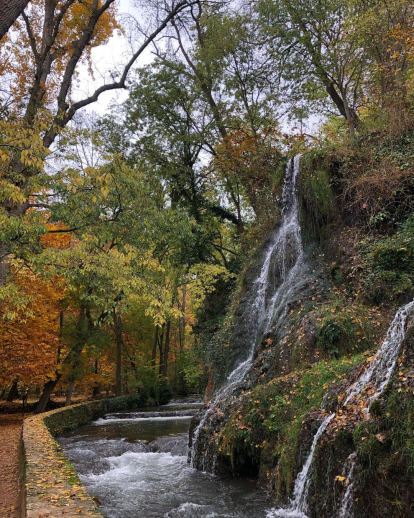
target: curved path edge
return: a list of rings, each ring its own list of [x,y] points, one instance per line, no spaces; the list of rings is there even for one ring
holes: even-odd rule
[[[74,468],[55,440],[55,436],[65,431],[87,423],[107,413],[137,408],[146,404],[141,395],[134,395],[84,403],[58,409],[28,418],[23,422],[23,444],[25,452],[26,470],[26,518],[52,518],[64,516],[68,518],[83,516],[93,516],[102,518],[102,514],[97,507],[92,496],[87,493]]]

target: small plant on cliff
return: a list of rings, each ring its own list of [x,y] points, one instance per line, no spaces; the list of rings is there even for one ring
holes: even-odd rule
[[[337,313],[335,314],[329,314],[323,318],[317,327],[316,335],[317,339],[317,345],[320,350],[328,352],[331,355],[335,357],[339,357],[341,353],[343,354],[355,340],[360,332],[355,331],[351,317],[345,313]]]
[[[361,256],[365,264],[365,274],[364,287],[371,300],[377,304],[385,300],[393,300],[403,296],[412,294],[414,286],[414,217],[410,216],[400,227],[396,233],[386,238],[382,237],[375,239],[366,239],[359,244]]]

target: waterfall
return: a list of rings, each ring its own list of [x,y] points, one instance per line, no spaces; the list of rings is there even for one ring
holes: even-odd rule
[[[353,452],[347,459],[344,465],[343,474],[345,478],[347,485],[341,503],[339,514],[339,518],[348,518],[352,516],[353,496],[352,492],[354,483],[353,478],[356,462],[356,452]]]
[[[375,389],[375,393],[368,398],[368,407],[366,417],[369,418],[369,410],[372,403],[382,394],[388,383],[392,375],[396,365],[401,345],[405,337],[407,321],[414,311],[414,300],[399,309],[396,314],[389,328],[385,339],[380,349],[375,356],[367,370],[350,386],[346,392],[346,398],[343,404],[344,407],[363,391],[367,385],[372,384]],[[339,518],[351,518],[352,514],[353,494],[352,495],[353,483],[350,481],[341,503]],[[348,477],[351,481],[355,467],[356,451],[345,462],[344,471],[349,459],[353,458]]]
[[[307,509],[307,499],[310,483],[310,472],[316,447],[319,439],[326,429],[329,424],[336,415],[333,413],[324,419],[318,429],[313,439],[312,446],[305,463],[301,471],[298,475],[296,479],[293,494],[293,499],[291,505],[291,510],[298,513],[305,513]]]
[[[200,432],[207,425],[222,402],[227,400],[234,390],[239,387],[251,367],[255,350],[274,323],[278,321],[287,311],[288,304],[298,292],[304,281],[304,274],[306,269],[299,222],[299,206],[296,191],[296,185],[300,163],[300,154],[287,164],[283,191],[281,219],[273,237],[264,254],[260,272],[251,287],[251,293],[247,310],[242,316],[244,333],[243,340],[247,345],[248,353],[246,359],[238,364],[228,377],[226,381],[216,394],[209,408],[204,414],[194,433],[192,448],[189,453],[192,466],[206,469],[206,454],[204,450],[202,463],[198,464],[198,455],[200,451]]]
[[[369,405],[382,394],[394,370],[398,358],[398,354],[402,343],[405,337],[405,331],[408,316],[414,311],[414,300],[399,309],[396,314],[387,332],[387,335],[380,349],[375,356],[369,367],[346,392],[346,398],[343,404],[344,407],[354,398],[361,393],[368,384],[373,384],[376,389],[375,394],[369,398]]]
[[[414,300],[398,310],[387,332],[386,338],[369,367],[349,388],[343,406],[347,405],[350,401],[362,392],[367,385],[372,383],[376,390],[375,394],[369,398],[369,405],[382,394],[394,370],[401,345],[405,337],[406,326],[408,317],[414,312]],[[284,517],[301,518],[306,518],[307,498],[310,482],[311,467],[316,446],[320,437],[335,416],[334,412],[324,419],[314,437],[310,452],[304,465],[295,482],[293,498],[288,509],[276,509],[268,512],[268,518]],[[352,453],[345,463],[343,471],[348,473],[349,483],[342,500],[338,516],[342,518],[350,518],[352,514],[352,505],[353,501],[352,494],[353,484],[352,479],[356,462],[356,453]]]
[[[281,219],[272,239],[263,255],[260,272],[250,287],[250,293],[245,310],[241,317],[242,325],[241,341],[247,356],[237,364],[215,396],[194,432],[192,449],[189,454],[192,466],[205,469],[207,465],[206,443],[202,444],[201,430],[209,428],[214,416],[229,400],[234,391],[240,387],[251,367],[256,348],[276,323],[280,322],[287,313],[289,304],[299,292],[305,281],[306,263],[301,238],[298,201],[296,193],[296,183],[299,172],[300,155],[287,165],[283,194]],[[398,310],[388,330],[386,338],[366,371],[347,389],[343,406],[345,406],[366,389],[367,385],[371,385],[375,393],[368,398],[368,408],[383,393],[395,368],[400,348],[404,339],[408,317],[414,313],[414,300]],[[310,488],[313,459],[319,440],[335,416],[334,413],[325,416],[313,438],[309,453],[303,466],[295,481],[292,499],[287,509],[274,509],[268,512],[268,518],[279,517],[306,518],[308,493]],[[356,465],[356,454],[351,454],[344,465],[343,473],[347,474],[348,484],[343,496],[338,516],[344,518],[352,517],[353,491],[353,478]],[[201,463],[199,457],[202,453]]]
[[[267,518],[306,518],[307,504],[307,500],[311,479],[310,477],[314,454],[319,440],[331,421],[335,417],[335,413],[333,413],[324,418],[313,439],[310,451],[301,471],[296,477],[293,493],[293,497],[288,508],[286,509],[275,509],[267,513]]]

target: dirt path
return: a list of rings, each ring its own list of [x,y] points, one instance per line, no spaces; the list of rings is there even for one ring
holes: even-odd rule
[[[20,475],[19,468],[19,448],[22,425],[22,417],[18,414],[0,414],[0,518],[17,518],[19,514]]]

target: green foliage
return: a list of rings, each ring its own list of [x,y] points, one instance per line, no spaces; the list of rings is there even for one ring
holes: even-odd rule
[[[376,421],[372,423],[362,423],[356,427],[353,436],[359,458],[364,466],[364,475],[379,473],[382,469],[397,470],[405,469],[411,476],[414,472],[414,402],[410,395],[393,390],[386,399],[386,403],[381,402],[373,412],[376,416]]]
[[[397,232],[390,236],[375,238],[367,238],[359,243],[359,252],[364,262],[364,289],[373,302],[378,303],[387,300],[395,300],[412,294],[414,285],[414,217],[409,217],[405,222],[401,224]]]
[[[197,343],[192,348],[184,350],[180,356],[178,362],[178,368],[182,376],[183,384],[179,388],[180,392],[187,393],[202,393],[207,385],[208,380],[205,367],[206,357],[206,351],[202,349],[201,344]]]
[[[200,344],[205,356],[207,365],[210,367],[215,385],[219,386],[227,376],[230,366],[230,351],[229,347],[231,334],[231,327],[232,319],[230,315],[211,317],[207,311],[206,314],[200,319],[196,330],[199,334]]]
[[[173,395],[173,390],[171,386],[165,378],[160,380],[157,397],[158,396],[157,400],[160,405],[162,405],[166,404],[172,399]]]
[[[327,351],[330,355],[337,356],[339,355],[339,348],[344,345],[343,342],[350,342],[356,337],[350,317],[342,314],[342,315],[329,316],[325,317],[317,327],[317,346],[323,350]]]
[[[333,223],[334,215],[334,207],[329,170],[326,165],[325,153],[315,151],[305,155],[301,161],[301,174],[299,180],[299,196],[301,207],[301,224],[304,234],[306,240],[318,241],[322,242],[329,236],[329,226]]]
[[[279,490],[289,492],[294,474],[297,469],[296,461],[299,438],[307,415],[313,410],[319,409],[322,400],[330,386],[339,381],[357,364],[363,359],[359,354],[350,358],[339,360],[321,361],[307,370],[293,372],[284,377],[274,379],[265,385],[257,386],[250,391],[241,394],[236,401],[236,409],[232,413],[217,439],[220,453],[224,458],[229,458],[234,472],[241,472],[244,464],[252,461],[261,464],[260,471],[263,477],[278,465]]]
[[[318,349],[331,355],[337,357],[347,354],[354,354],[359,351],[363,351],[372,348],[374,344],[375,335],[372,323],[369,317],[368,308],[355,302],[349,303],[338,292],[329,303],[322,306],[317,320],[316,337]]]
[[[390,439],[392,446],[392,451],[398,453],[403,458],[410,473],[414,475],[414,401],[412,395],[408,394],[402,395],[397,389],[388,398],[385,410],[385,414],[387,426],[391,431]]]

